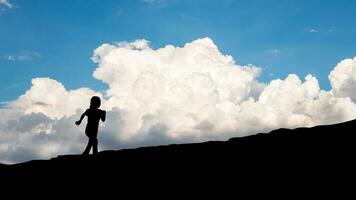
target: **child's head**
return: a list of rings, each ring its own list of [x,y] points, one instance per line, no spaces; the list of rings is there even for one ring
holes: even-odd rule
[[[91,99],[90,104],[90,108],[93,108],[98,109],[100,107],[101,103],[101,101],[99,97],[97,96],[93,96]]]

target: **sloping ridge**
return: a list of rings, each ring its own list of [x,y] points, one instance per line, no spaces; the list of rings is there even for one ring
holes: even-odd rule
[[[189,176],[200,177],[208,175],[213,176],[258,176],[265,175],[272,176],[277,175],[297,176],[301,173],[322,176],[326,174],[334,176],[350,175],[354,171],[356,125],[356,119],[344,123],[307,128],[287,129],[281,129],[240,138],[232,138],[227,141],[213,141],[201,143],[183,144],[175,144],[163,146],[147,147],[114,151],[103,151],[96,155],[85,156],[77,155],[66,155],[48,160],[37,160],[11,165],[0,165],[0,177],[7,177],[76,177],[118,177],[122,181],[126,179],[134,180],[139,177],[145,177],[159,179],[178,179]]]

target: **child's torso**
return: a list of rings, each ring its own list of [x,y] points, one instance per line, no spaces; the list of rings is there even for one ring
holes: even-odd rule
[[[101,119],[103,111],[99,109],[89,109],[87,110],[88,124],[90,126],[98,126],[99,122],[100,118]]]

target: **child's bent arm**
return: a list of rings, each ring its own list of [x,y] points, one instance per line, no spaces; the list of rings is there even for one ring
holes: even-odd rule
[[[104,109],[102,112],[101,120],[104,122],[106,118],[106,111]]]

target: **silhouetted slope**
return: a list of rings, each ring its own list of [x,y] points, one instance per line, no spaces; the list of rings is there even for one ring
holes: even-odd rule
[[[59,156],[50,160],[40,160],[27,162],[14,165],[0,165],[0,176],[5,177],[15,176],[19,177],[66,178],[80,177],[111,178],[124,182],[129,180],[133,182],[144,179],[161,181],[168,180],[180,180],[188,178],[202,181],[201,177],[233,177],[237,180],[263,177],[267,179],[273,179],[278,176],[286,179],[293,178],[301,179],[314,177],[319,180],[323,179],[344,177],[349,178],[354,177],[356,120],[333,125],[319,126],[311,128],[283,129],[275,130],[267,134],[260,134],[239,138],[235,138],[222,142],[215,141],[203,143],[172,145],[113,151],[104,151],[96,155],[87,156],[75,155]]]

